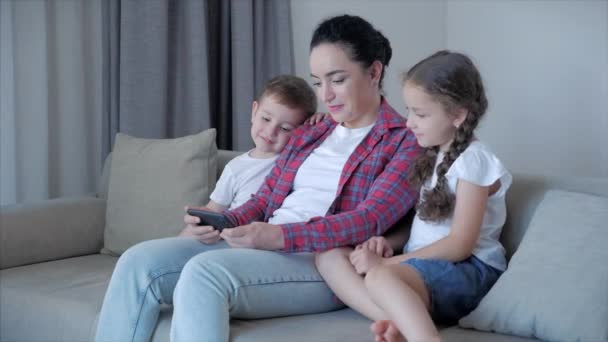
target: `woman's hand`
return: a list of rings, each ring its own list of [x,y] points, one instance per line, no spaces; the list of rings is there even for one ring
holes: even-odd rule
[[[194,238],[205,244],[212,244],[216,243],[221,239],[219,231],[215,230],[212,226],[198,226],[199,221],[200,223],[200,218],[186,214],[184,217],[185,228],[177,236],[184,237],[189,237]],[[201,207],[197,209],[206,209],[205,207]],[[188,207],[185,208],[187,211]]]
[[[383,263],[385,259],[378,255],[373,251],[369,249],[365,248],[359,248],[352,251],[349,257],[350,262],[354,267],[356,272],[361,275],[365,274],[374,267]]]
[[[283,232],[280,226],[262,222],[252,222],[254,223],[233,228],[224,228],[220,235],[231,247],[242,248],[250,248],[268,250],[276,250],[284,248],[284,239]]]
[[[328,113],[317,112],[307,119],[305,121],[306,124],[314,125],[323,120],[327,114]]]
[[[386,258],[393,256],[394,252],[387,239],[382,236],[373,236],[366,241],[356,246],[355,250],[362,249],[366,249],[372,252],[381,257]]]

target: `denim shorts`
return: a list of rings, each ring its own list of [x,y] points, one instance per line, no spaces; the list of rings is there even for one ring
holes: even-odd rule
[[[436,323],[447,324],[454,324],[462,317],[466,315],[475,308],[497,280],[502,272],[484,263],[474,256],[456,263],[437,259],[411,259],[401,262],[415,269],[423,280],[430,295],[430,310],[431,316]]]

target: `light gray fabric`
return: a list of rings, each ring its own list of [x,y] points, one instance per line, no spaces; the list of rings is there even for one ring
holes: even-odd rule
[[[441,330],[440,333],[443,340],[447,342],[484,342],[488,341],[495,342],[523,342],[538,341],[537,339],[527,338],[510,335],[506,335],[495,333],[478,331],[470,329],[465,329],[454,326]]]
[[[0,271],[0,341],[88,341],[92,335],[91,327],[95,326],[95,322],[116,258],[103,255],[95,255],[8,269]],[[298,338],[309,341],[371,341],[368,328],[370,322],[348,309],[320,315],[290,317],[268,320],[232,321],[233,341],[283,341]],[[550,187],[608,195],[608,180],[524,175],[515,174],[508,202],[510,219],[503,236],[513,243],[513,249],[524,233],[531,216],[543,195]],[[446,342],[484,341],[509,342],[527,341],[527,339],[493,333],[451,327],[440,331]],[[168,341],[171,310],[167,310],[162,313],[153,341]],[[62,211],[49,210],[44,216],[45,220],[61,222]],[[48,235],[32,234],[30,244],[45,244],[48,240]],[[27,216],[29,212],[29,205],[23,207],[18,216]],[[219,158],[240,152],[219,152]],[[73,243],[75,248],[84,241],[82,237]],[[11,245],[12,239],[3,239],[4,246]],[[26,249],[23,254],[34,253],[33,249]],[[55,293],[60,293],[52,299],[48,297]],[[576,283],[570,285],[572,289],[577,289]],[[218,168],[226,162],[220,161]],[[62,233],[53,229],[54,234]],[[59,224],[57,230],[65,226]],[[1,229],[5,229],[4,220]],[[18,220],[28,220],[22,217]]]
[[[0,76],[0,205],[29,202],[67,196],[78,196],[93,192],[102,162],[100,138],[101,130],[101,87],[102,83],[101,64],[102,49],[101,38],[101,1],[37,1],[1,0],[0,5],[1,41]]]
[[[215,143],[215,129],[209,129],[198,134],[176,139],[139,139],[119,133],[116,139],[110,172],[106,216],[106,227],[104,237],[104,251],[119,254],[134,244],[146,240],[177,235],[183,227],[183,209],[185,205],[201,205],[208,202],[210,193],[215,185],[217,165],[217,149]]]
[[[254,146],[249,134],[250,130],[251,103],[261,90],[266,81],[279,74],[292,74],[294,70],[292,52],[290,13],[290,1],[276,0],[257,1],[253,0],[229,0],[221,3],[230,3],[231,47],[232,70],[231,75],[232,86],[228,101],[232,101],[231,113],[232,119],[232,125],[220,133],[232,135],[232,144],[228,146],[220,145],[221,148],[246,151]],[[297,52],[307,54],[307,50]]]
[[[102,246],[106,206],[104,200],[92,197],[71,197],[43,201],[32,203],[0,207],[0,269],[46,261],[97,253]]]
[[[96,318],[101,307],[104,294],[117,258],[98,254],[14,268],[0,271],[0,304],[0,340],[13,342],[26,341],[92,341]]]
[[[251,104],[264,82],[279,73],[293,73],[289,1],[279,0],[256,1],[252,0],[184,0],[180,1],[162,0],[103,0],[104,22],[104,114],[103,139],[104,155],[110,152],[115,133],[120,132],[146,138],[173,138],[190,134],[212,127],[218,129],[218,145],[222,148],[246,150],[253,145],[249,136]]]
[[[538,205],[548,190],[553,189],[560,189],[568,191],[580,192],[608,197],[608,179],[597,178],[575,177],[543,175],[519,174],[514,174],[514,181],[507,194],[507,219],[501,237],[501,241],[505,247],[507,253],[507,257],[510,258],[517,248],[523,237]]]
[[[117,258],[105,255],[92,255],[0,271],[0,283],[2,287],[0,294],[0,340],[13,342],[26,341],[92,341],[99,312],[105,291]],[[231,342],[281,342],[285,341],[304,342],[344,341],[367,342],[373,340],[369,328],[371,321],[349,309],[327,313],[258,320],[232,320],[231,325]],[[450,328],[440,331],[446,342],[474,342],[479,341],[514,342],[532,341],[527,339],[454,328]],[[166,307],[162,312],[152,342],[168,341],[172,310]]]
[[[608,257],[606,245],[608,238],[608,198],[580,193],[553,190],[547,192],[537,209],[521,244],[513,256],[506,271],[474,311],[460,321],[460,326],[529,337],[536,337],[551,341],[608,341],[608,268],[606,264]]]
[[[97,189],[97,197],[107,199],[107,193],[109,173],[111,167],[112,153],[110,153],[106,159]],[[229,161],[244,152],[233,151],[227,150],[218,149],[217,164],[217,170],[216,175],[218,180],[224,168]]]

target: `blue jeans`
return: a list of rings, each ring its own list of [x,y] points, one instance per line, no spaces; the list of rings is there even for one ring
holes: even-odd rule
[[[409,259],[401,263],[414,268],[422,278],[429,292],[431,304],[430,312],[434,322],[448,325],[455,324],[458,320],[472,311],[495,283],[502,272],[486,264],[474,255],[464,260],[456,263],[445,260],[435,259]]]
[[[101,310],[96,337],[96,341],[149,341],[155,329],[162,305],[173,305],[173,315],[171,327],[171,341],[229,341],[229,318],[252,319],[323,312],[339,309],[342,305],[333,299],[333,295],[314,266],[314,256],[310,253],[296,253],[292,254],[250,249],[232,249],[224,241],[213,245],[205,245],[193,239],[176,237],[143,242],[130,248],[120,257],[113,274]]]

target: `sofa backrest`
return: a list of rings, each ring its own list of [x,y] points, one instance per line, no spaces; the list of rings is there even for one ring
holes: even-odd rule
[[[97,197],[107,199],[110,169],[111,169],[112,157],[112,152],[106,158],[100,179],[98,183],[97,190]],[[243,153],[242,152],[227,150],[218,149],[217,177],[219,178],[225,166],[230,160]]]
[[[569,176],[546,176],[522,174],[514,174],[513,184],[507,194],[507,220],[501,236],[501,240],[506,249],[508,260],[512,256],[520,242],[537,207],[546,192],[551,189],[559,189],[567,191],[578,192],[598,195],[608,197],[608,178],[589,178]]]
[[[590,178],[567,176],[548,176],[521,174],[516,173],[511,187],[507,195],[507,220],[501,236],[501,240],[506,249],[507,257],[510,258],[521,241],[536,208],[546,192],[550,189],[560,189],[568,191],[589,193],[608,197],[608,178]],[[108,180],[112,157],[111,152],[106,159],[98,187],[98,197],[107,199]],[[226,163],[243,152],[224,150],[219,149],[218,154],[218,169],[217,176],[220,176]]]

